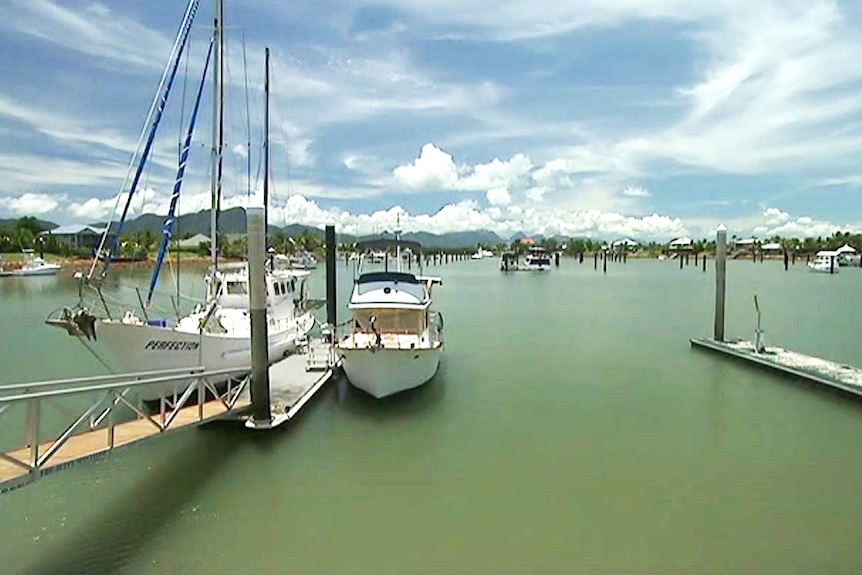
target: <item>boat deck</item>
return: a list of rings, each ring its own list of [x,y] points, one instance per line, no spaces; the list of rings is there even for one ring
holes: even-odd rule
[[[711,338],[691,339],[691,345],[700,348],[721,353],[728,356],[764,367],[811,382],[827,386],[857,396],[862,396],[862,369],[772,346],[766,346],[764,351],[757,353],[751,341],[741,340],[721,342]]]
[[[385,349],[412,349],[429,347],[427,343],[427,339],[423,338],[416,334],[406,334],[382,333],[380,337],[380,344]],[[364,349],[377,346],[377,335],[372,333],[362,332],[358,332],[349,335],[340,342],[339,346],[345,348]]]

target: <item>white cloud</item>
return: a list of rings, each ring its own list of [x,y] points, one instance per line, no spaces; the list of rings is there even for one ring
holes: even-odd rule
[[[651,194],[647,189],[640,186],[629,186],[623,189],[622,194],[629,197],[649,197]]]
[[[12,31],[25,34],[95,58],[118,61],[143,67],[160,68],[171,47],[171,39],[128,18],[100,3],[89,3],[81,12],[48,0],[13,0],[0,6],[0,26]],[[177,12],[177,22],[182,14]]]
[[[419,189],[455,189],[458,183],[458,171],[451,155],[437,148],[434,144],[429,143],[422,146],[420,156],[410,164],[398,166],[393,171],[393,176],[397,182],[410,188]]]
[[[496,188],[507,188],[519,186],[530,174],[533,168],[531,160],[523,154],[517,154],[509,160],[503,161],[496,158],[489,163],[476,165],[470,174],[460,179],[457,184],[457,189],[472,191],[484,191]]]
[[[42,194],[36,193],[25,193],[16,197],[0,197],[0,206],[5,206],[6,210],[21,216],[42,215],[50,212],[57,208],[62,198],[55,195]]]
[[[493,206],[506,206],[510,204],[512,200],[510,193],[506,188],[492,188],[487,191],[486,198],[489,204]]]

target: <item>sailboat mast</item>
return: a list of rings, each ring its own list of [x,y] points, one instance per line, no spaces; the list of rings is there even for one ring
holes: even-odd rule
[[[269,121],[270,75],[270,50],[266,46],[265,53],[265,90],[264,137],[264,169],[263,192],[264,218],[264,231],[265,243],[268,247],[268,212],[269,178],[270,148],[269,139]]]
[[[211,158],[211,184],[210,253],[213,272],[217,269],[218,262],[217,257],[218,250],[217,241],[217,211],[219,204],[221,168],[221,125],[220,120],[221,96],[220,87],[221,83],[222,39],[222,17],[223,11],[222,0],[215,0],[214,32],[213,40],[215,48],[214,57],[213,90],[213,124]]]

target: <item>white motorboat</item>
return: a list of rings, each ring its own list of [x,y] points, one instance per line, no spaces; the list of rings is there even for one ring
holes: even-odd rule
[[[524,268],[528,270],[539,271],[549,270],[551,267],[551,261],[549,253],[542,247],[535,246],[530,248],[528,253],[524,259]]]
[[[831,274],[839,272],[839,264],[838,259],[840,254],[835,251],[824,250],[817,252],[813,261],[808,262],[808,266],[811,271],[822,273],[829,273]]]
[[[32,249],[29,250],[25,249],[24,252],[27,256],[22,266],[18,268],[10,269],[5,269],[5,267],[0,267],[0,276],[9,277],[48,276],[57,275],[61,269],[60,264],[46,262],[42,257],[35,256]]]
[[[213,117],[219,119],[213,132],[211,235],[211,266],[205,277],[207,288],[205,299],[184,316],[176,310],[177,322],[155,316],[150,305],[171,237],[182,178],[191,145],[192,133],[206,79],[206,67],[200,83],[183,150],[157,261],[154,268],[145,305],[142,297],[140,309],[112,313],[102,291],[102,281],[117,250],[118,240],[108,241],[107,230],[97,253],[107,254],[99,273],[95,273],[99,261],[95,260],[88,275],[82,278],[82,291],[86,287],[95,292],[94,304],[85,305],[83,295],[76,306],[64,309],[46,322],[64,329],[80,341],[115,372],[145,371],[157,368],[190,368],[201,366],[207,370],[232,369],[243,370],[251,365],[248,269],[247,263],[225,264],[219,261],[217,247],[217,208],[220,195],[222,114],[214,113]],[[298,341],[312,329],[315,321],[305,297],[304,281],[309,271],[266,269],[269,357],[271,362],[277,361],[296,347]],[[216,54],[213,70],[217,70],[224,49],[219,41],[223,28],[223,13],[220,0],[216,0],[216,27],[206,62],[210,63],[210,54]],[[264,206],[267,202],[269,173],[268,132],[269,90],[267,81],[263,181]],[[148,141],[152,141],[170,85],[168,81],[154,120],[150,117],[145,125],[149,131]],[[141,394],[143,400],[155,400],[174,392],[173,388],[149,386]],[[179,33],[187,35],[195,12],[193,2],[187,11]],[[221,83],[214,84],[214,111],[218,111],[222,104],[219,96]],[[115,238],[120,238],[128,203],[118,224]],[[147,159],[146,147],[137,163],[138,175]],[[182,50],[172,55],[173,68],[182,54]],[[134,182],[127,197],[130,202],[135,194]],[[267,53],[267,79],[269,62]]]
[[[398,270],[361,273],[362,259],[349,304],[353,314],[349,333],[341,338],[335,346],[346,375],[351,384],[377,398],[381,398],[422,385],[433,377],[437,371],[444,346],[442,315],[432,310],[432,287],[441,283],[441,278],[417,276],[401,271],[401,246],[409,246],[414,253],[419,253],[421,246],[415,242],[401,241],[397,231],[395,240],[372,240],[358,244],[368,249],[395,247]]]
[[[493,252],[482,248],[479,248],[475,253],[471,255],[471,259],[482,259],[488,257],[493,257]]]

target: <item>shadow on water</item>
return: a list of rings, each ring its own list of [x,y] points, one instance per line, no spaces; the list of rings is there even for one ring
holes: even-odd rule
[[[157,470],[144,474],[132,488],[119,495],[112,494],[113,502],[94,517],[90,518],[85,527],[41,550],[38,559],[23,572],[29,575],[84,573],[108,574],[121,571],[136,552],[157,536],[161,528],[175,520],[182,510],[183,504],[193,500],[196,495],[239,449],[247,430],[237,428],[236,424],[215,423],[206,426],[206,430],[194,430],[202,435],[161,463]]]

